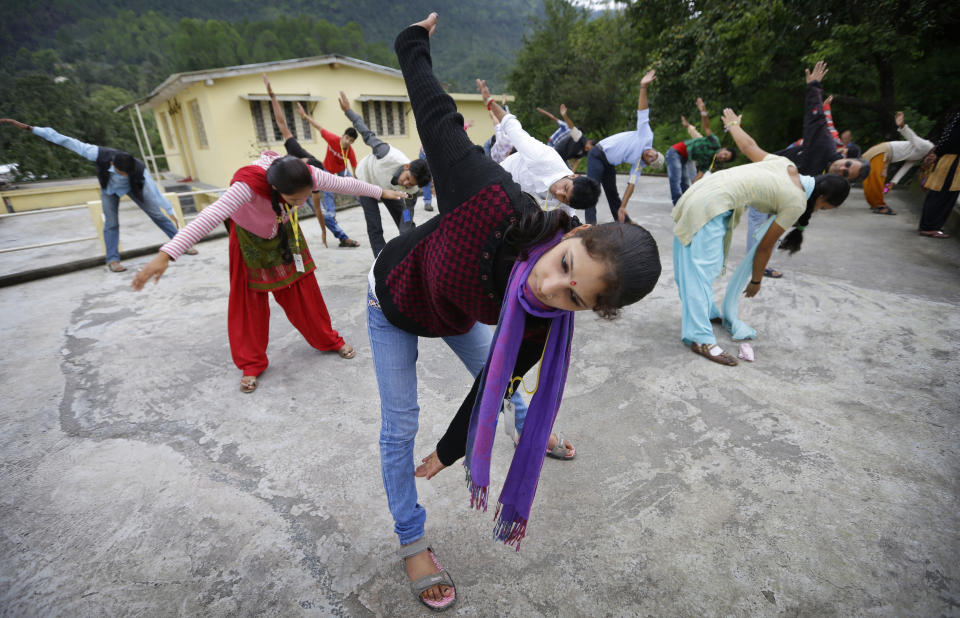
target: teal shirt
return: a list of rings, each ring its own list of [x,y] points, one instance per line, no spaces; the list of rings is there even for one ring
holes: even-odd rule
[[[686,140],[684,143],[687,150],[688,158],[694,160],[697,166],[698,170],[704,172],[710,169],[715,153],[722,148],[719,139],[714,135]]]

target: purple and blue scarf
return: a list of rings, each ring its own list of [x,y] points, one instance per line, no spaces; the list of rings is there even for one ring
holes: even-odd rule
[[[470,420],[465,461],[472,508],[486,510],[490,477],[491,456],[499,413],[507,388],[514,379],[513,372],[524,333],[526,314],[551,319],[540,370],[538,384],[530,405],[522,433],[498,502],[494,537],[508,545],[516,545],[517,551],[524,536],[552,428],[560,406],[568,369],[574,325],[574,312],[547,307],[538,301],[526,283],[532,269],[541,256],[561,240],[562,234],[558,233],[555,237],[531,250],[526,260],[516,262],[511,272],[497,327],[480,382],[482,388],[475,402]]]

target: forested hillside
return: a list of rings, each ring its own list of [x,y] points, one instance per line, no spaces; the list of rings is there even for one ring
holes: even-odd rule
[[[0,78],[7,87],[0,90],[0,117],[13,117],[35,125],[49,125],[84,140],[137,151],[129,119],[110,110],[146,94],[171,73],[332,53],[338,53],[390,66],[397,66],[391,43],[401,28],[436,9],[442,16],[443,35],[434,44],[434,61],[438,74],[452,89],[474,91],[473,78],[483,76],[501,90],[531,17],[542,10],[542,0],[413,0],[400,3],[382,0],[333,1],[279,0],[269,3],[240,0],[169,1],[119,0],[27,0],[5,13],[0,25]],[[54,178],[89,173],[89,166],[83,161],[47,147],[31,137],[7,128],[0,130],[0,162],[19,162],[21,174]]]

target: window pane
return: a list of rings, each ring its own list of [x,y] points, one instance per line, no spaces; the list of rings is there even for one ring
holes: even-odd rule
[[[286,101],[282,103],[285,120],[289,129],[295,138],[299,138],[300,137],[297,130],[297,126],[292,102]]]
[[[259,101],[250,101],[251,114],[253,118],[254,126],[257,142],[261,144],[267,142],[267,135],[264,117],[262,111]]]
[[[301,132],[298,134],[301,135],[304,140],[312,140],[312,128],[308,120],[300,117],[298,113],[296,117],[300,120]],[[300,103],[305,110],[309,110],[309,103],[306,101]],[[296,135],[297,133],[295,130],[294,132]]]
[[[386,117],[387,123],[385,135],[392,136],[396,135],[395,130],[394,114],[395,112],[395,102],[385,102],[386,112]]]
[[[198,101],[195,99],[189,102],[189,106],[194,125],[195,132],[197,137],[198,146],[201,148],[208,148],[208,143],[202,118],[201,116]]]
[[[407,132],[406,130],[405,115],[405,104],[401,102],[397,104],[398,106],[399,117],[398,119],[399,131],[398,135],[402,136],[406,136]]]

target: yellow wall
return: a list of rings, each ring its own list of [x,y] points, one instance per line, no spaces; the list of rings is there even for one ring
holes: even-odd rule
[[[168,112],[171,107],[179,112],[167,116],[175,140],[187,140],[186,148],[180,149],[178,144],[169,144],[161,128],[162,139],[169,169],[176,174],[219,187],[227,186],[234,172],[256,158],[261,150],[271,149],[284,154],[282,142],[258,144],[249,102],[240,95],[266,93],[260,73],[216,79],[211,87],[198,81],[169,101],[159,103],[154,111]],[[341,134],[350,124],[337,103],[339,89],[345,91],[355,112],[362,114],[362,104],[355,98],[362,95],[407,96],[402,78],[340,64],[268,72],[273,91],[279,95],[301,94],[326,97],[323,101],[313,102],[312,117],[328,130]],[[493,134],[493,124],[478,95],[455,95],[464,118],[475,122],[468,134],[475,143],[481,144]],[[387,139],[391,145],[398,148],[412,159],[418,157],[420,145],[409,104],[405,104],[408,136]],[[199,104],[209,147],[199,148],[189,103],[194,98]],[[300,141],[304,147],[322,160],[325,156],[326,144],[317,131],[312,131],[312,139]],[[370,149],[359,139],[354,147],[358,160],[370,154]]]

